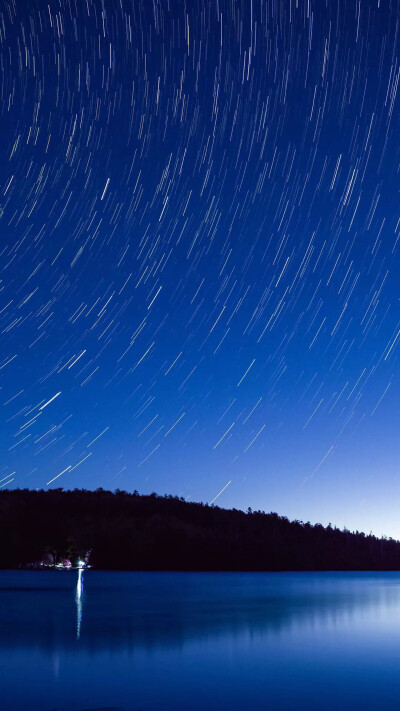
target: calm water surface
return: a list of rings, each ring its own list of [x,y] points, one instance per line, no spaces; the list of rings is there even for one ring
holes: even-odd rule
[[[35,711],[112,709],[142,711],[286,710],[381,709],[385,711],[400,708],[400,573],[248,574],[110,573],[87,571],[78,577],[78,571],[36,572],[0,572],[0,710]]]

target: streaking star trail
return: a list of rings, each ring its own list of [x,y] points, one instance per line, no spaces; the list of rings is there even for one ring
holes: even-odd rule
[[[399,537],[400,449],[398,441],[400,312],[399,109],[398,88],[400,76],[399,3],[388,0],[284,0],[169,0],[6,2],[0,7],[1,130],[0,135],[0,381],[2,466],[0,486],[114,488],[164,493],[207,502],[217,490],[218,505],[272,509],[289,516],[381,531],[381,525]]]

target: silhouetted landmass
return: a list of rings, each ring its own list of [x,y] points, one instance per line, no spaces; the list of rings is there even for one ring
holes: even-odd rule
[[[400,541],[319,525],[293,521],[271,512],[227,510],[198,503],[188,503],[178,497],[131,494],[118,490],[114,493],[100,489],[96,491],[55,489],[46,491],[8,490],[0,492],[0,568],[14,568],[37,560],[48,550],[58,558],[66,556],[72,559],[83,556],[91,548],[91,562],[97,569],[126,570],[274,571],[295,570],[400,570]]]

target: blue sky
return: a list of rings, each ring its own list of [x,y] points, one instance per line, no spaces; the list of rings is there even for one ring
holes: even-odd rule
[[[112,488],[176,494],[192,500],[217,501],[221,506],[275,510],[286,516],[398,536],[398,357],[400,318],[398,287],[399,213],[398,6],[387,2],[266,3],[96,2],[74,5],[61,0],[45,8],[38,2],[7,7],[2,15],[1,66],[3,85],[0,146],[1,298],[0,310],[1,486]]]

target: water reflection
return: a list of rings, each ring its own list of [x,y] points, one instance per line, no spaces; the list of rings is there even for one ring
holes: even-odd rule
[[[76,630],[76,638],[79,640],[80,636],[82,617],[82,605],[83,583],[83,571],[80,567],[78,571],[78,576],[75,596],[76,606],[76,617],[77,621]]]
[[[286,630],[327,629],[343,624],[348,626],[368,616],[377,617],[382,612],[398,617],[400,605],[400,576],[396,574],[288,574],[174,574],[107,573],[80,570],[64,573],[17,571],[0,575],[0,648],[31,647],[55,650],[74,648],[78,640],[81,649],[100,650],[171,647],[181,647],[188,640],[204,640],[229,635],[247,634],[265,637],[282,633]],[[85,624],[81,625],[84,605]],[[85,593],[83,588],[85,574]]]
[[[400,573],[326,574],[171,574],[105,573],[90,571],[61,572],[0,572],[0,711],[21,709],[71,711],[114,709],[126,711],[221,711],[264,711],[268,708],[283,711],[336,711],[340,708],[351,709],[398,711],[400,692]]]

